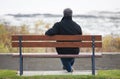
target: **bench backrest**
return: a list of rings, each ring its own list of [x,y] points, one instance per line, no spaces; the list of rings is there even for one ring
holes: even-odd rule
[[[100,35],[56,35],[52,36],[42,35],[12,35],[12,47],[21,47],[19,46],[26,47],[92,47],[93,43],[95,47],[102,47],[102,36]],[[60,42],[55,42],[58,41]],[[93,42],[94,40],[94,44]]]

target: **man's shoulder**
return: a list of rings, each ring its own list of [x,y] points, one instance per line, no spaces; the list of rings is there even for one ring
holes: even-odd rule
[[[60,26],[60,22],[56,22],[56,24],[55,22],[53,27],[59,27]]]
[[[61,22],[57,22],[53,24],[57,26],[58,24],[59,26]]]
[[[80,26],[77,22],[73,21],[74,24],[78,26]]]

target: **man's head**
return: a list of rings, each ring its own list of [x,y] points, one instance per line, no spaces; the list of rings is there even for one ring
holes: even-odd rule
[[[72,10],[70,8],[66,8],[66,10],[65,8],[63,12],[64,16],[69,17],[67,16],[72,16]]]

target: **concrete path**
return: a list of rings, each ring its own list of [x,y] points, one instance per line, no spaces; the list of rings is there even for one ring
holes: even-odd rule
[[[69,72],[62,70],[58,70],[60,71],[24,71],[23,76],[29,76],[42,75],[91,75],[92,74],[91,70],[80,70],[82,71],[78,70],[77,70],[71,73],[67,73]],[[18,74],[19,76],[19,71]],[[97,71],[96,70],[96,72],[97,72]]]

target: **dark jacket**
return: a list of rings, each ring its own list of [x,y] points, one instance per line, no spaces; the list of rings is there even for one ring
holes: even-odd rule
[[[54,24],[55,25],[44,34],[47,35],[82,35],[82,31],[80,26],[75,22],[72,20],[72,17],[63,17],[61,21]],[[56,49],[59,55],[60,54],[78,54],[79,52],[79,48],[56,48]]]

